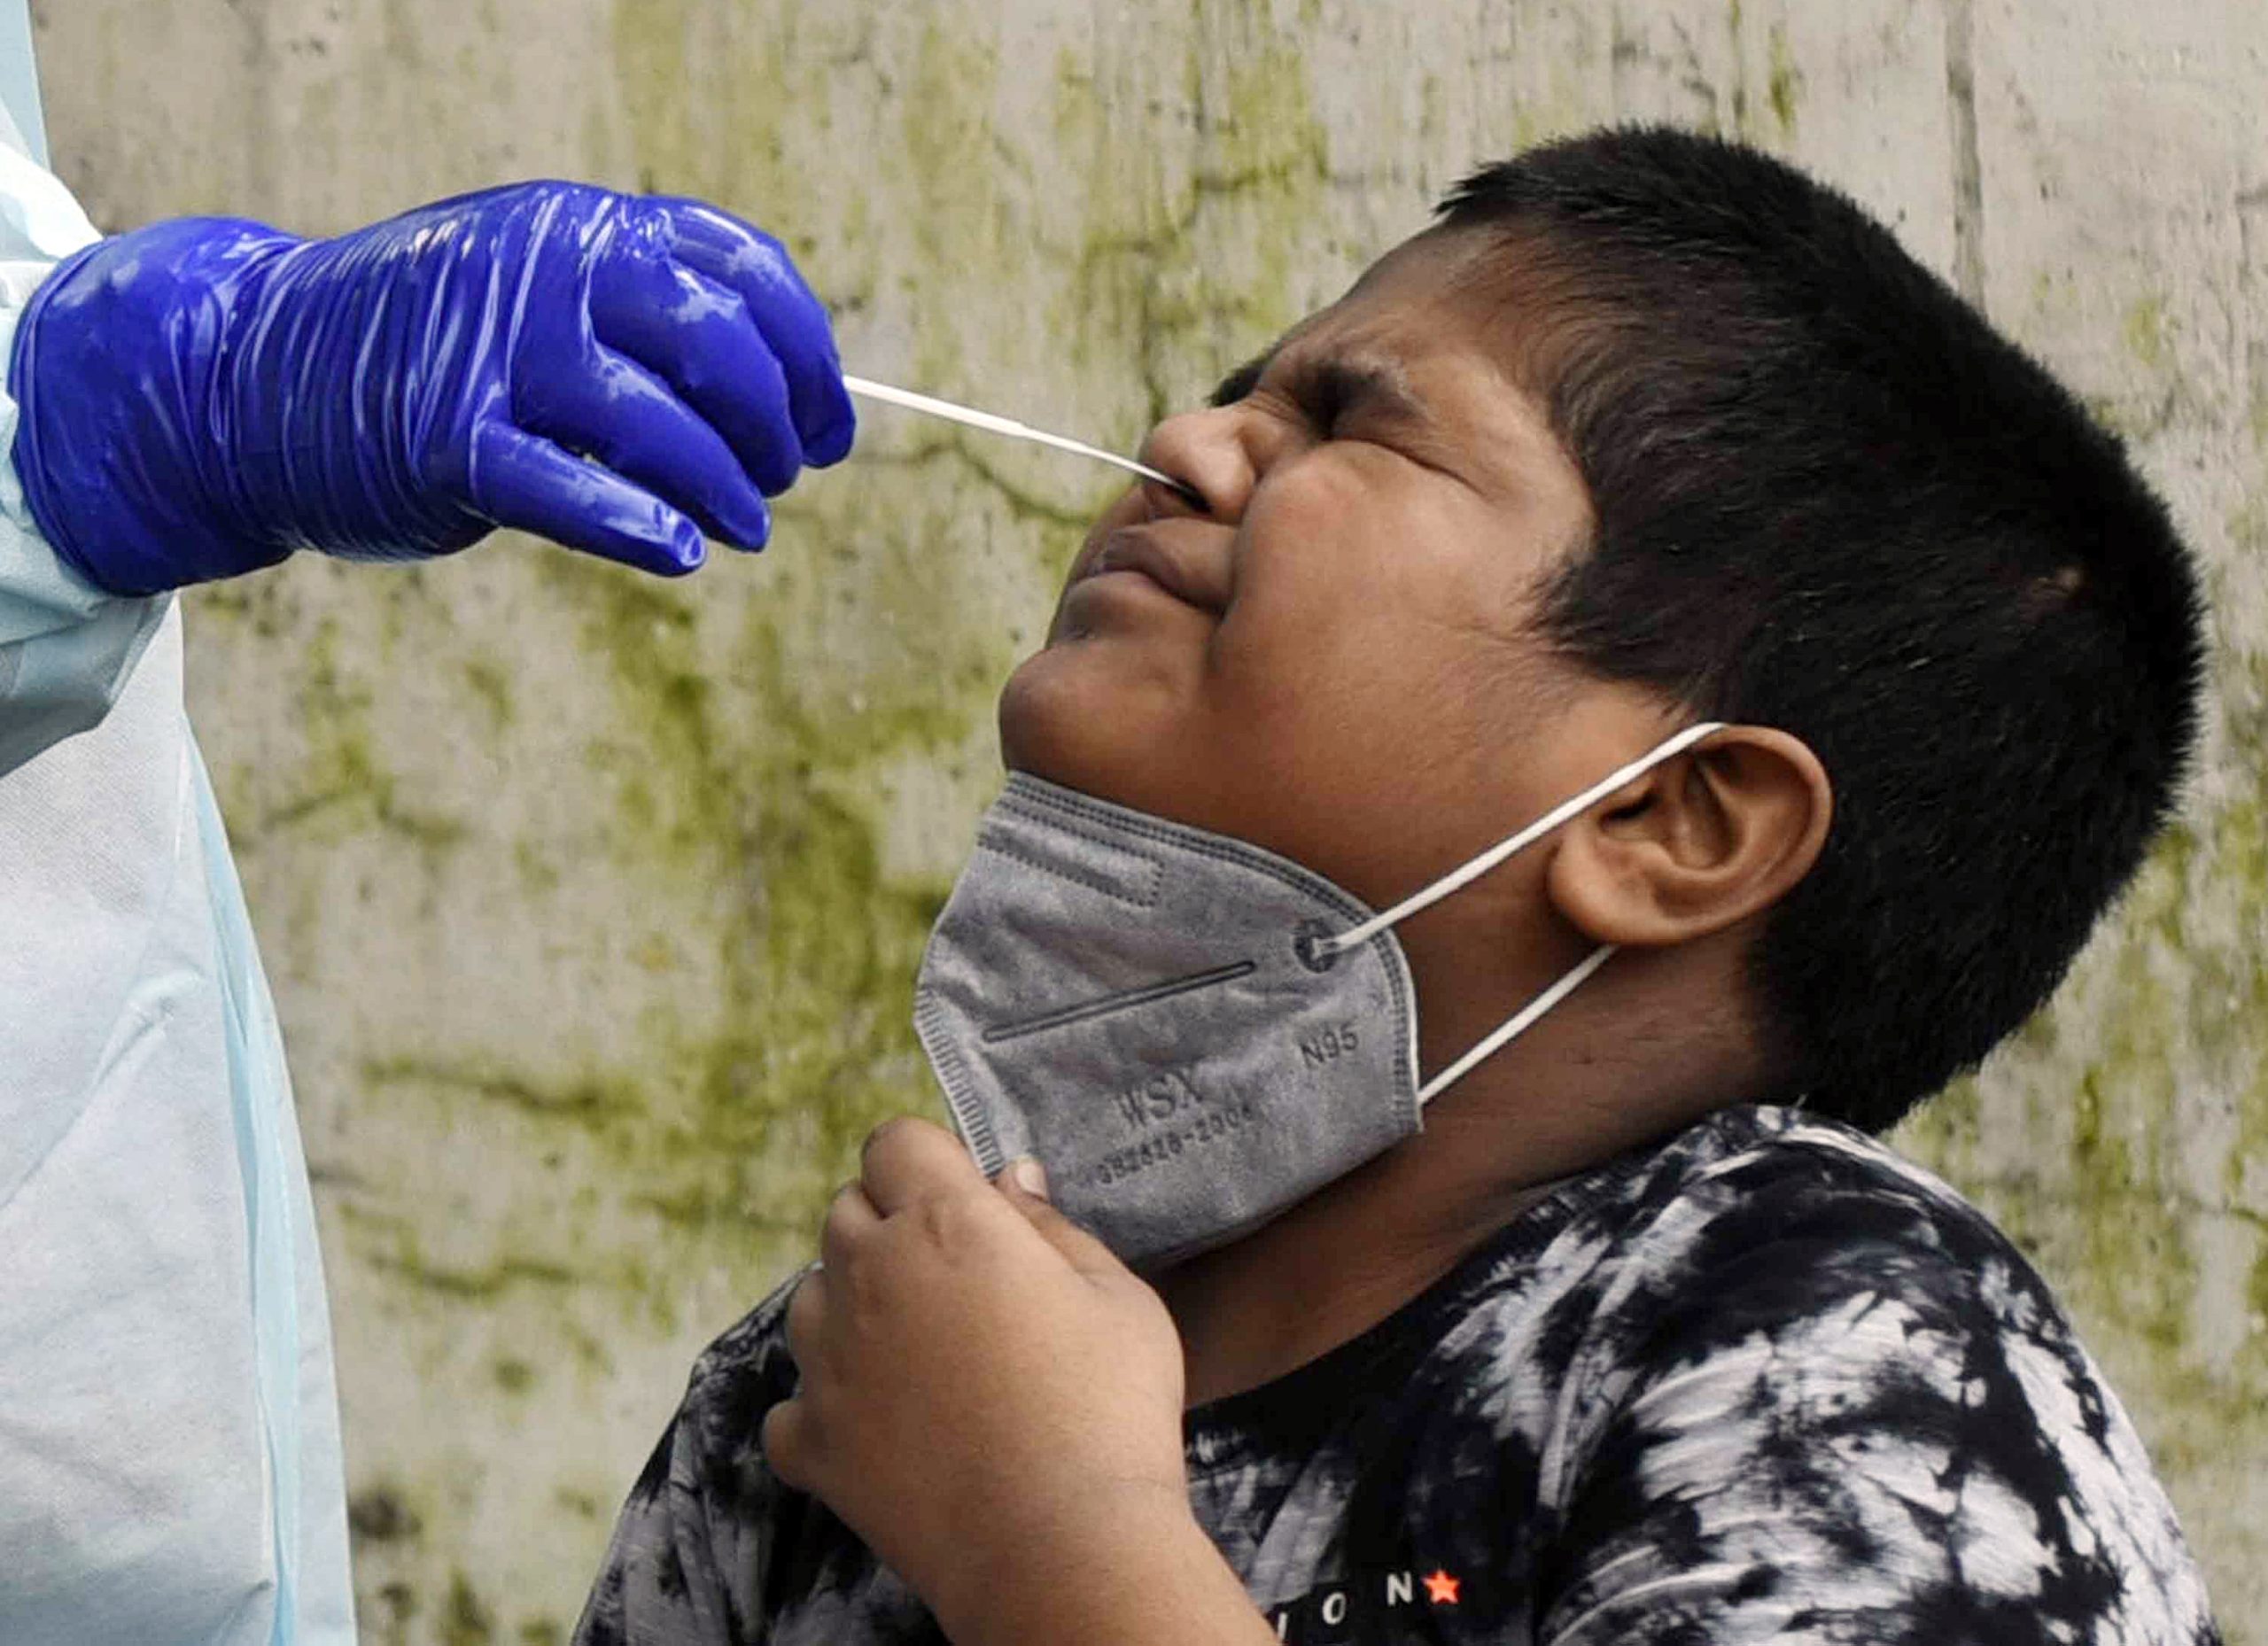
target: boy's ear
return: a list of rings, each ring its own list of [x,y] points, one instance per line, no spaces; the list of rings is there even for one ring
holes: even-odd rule
[[[1694,749],[1662,764],[1565,826],[1547,872],[1546,892],[1561,915],[1596,943],[1667,947],[1717,933],[1774,905],[1807,874],[1824,844],[1832,812],[1832,788],[1823,766],[1806,743],[1787,733],[1767,727],[1735,725],[1713,734]]]

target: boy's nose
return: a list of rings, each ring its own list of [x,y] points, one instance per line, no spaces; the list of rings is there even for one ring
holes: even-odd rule
[[[1141,460],[1184,482],[1205,499],[1203,511],[1155,482],[1146,483],[1150,502],[1159,515],[1202,514],[1231,524],[1239,519],[1256,480],[1255,459],[1239,429],[1245,420],[1233,407],[1195,410],[1168,417],[1154,427],[1142,446]]]

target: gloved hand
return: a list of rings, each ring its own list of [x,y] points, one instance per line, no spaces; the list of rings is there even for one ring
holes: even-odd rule
[[[697,201],[633,197],[571,183],[535,182],[447,200],[331,241],[305,241],[237,219],[164,221],[91,246],[64,263],[38,289],[19,323],[8,384],[21,409],[14,454],[31,513],[56,550],[94,584],[118,594],[144,594],[268,566],[303,545],[355,559],[412,558],[454,552],[505,525],[665,575],[700,564],[703,533],[752,549],[769,537],[766,496],[849,452],[855,427],[825,313],[776,241]]]

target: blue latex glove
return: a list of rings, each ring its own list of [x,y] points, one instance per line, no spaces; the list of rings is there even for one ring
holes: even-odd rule
[[[751,549],[769,537],[767,496],[849,452],[855,425],[825,313],[774,239],[700,203],[536,182],[444,201],[331,241],[305,241],[238,219],[166,221],[90,247],[58,266],[28,304],[16,336],[8,383],[21,408],[14,454],[32,515],[60,555],[101,588],[141,594],[268,566],[303,546],[352,558],[399,559],[452,553],[506,525],[658,573],[680,574],[701,563],[703,533]]]

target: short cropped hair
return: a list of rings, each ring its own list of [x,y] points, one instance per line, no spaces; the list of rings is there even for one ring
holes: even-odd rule
[[[2195,733],[2204,619],[2195,572],[2166,511],[2112,437],[2058,384],[1844,195],[1759,152],[1691,133],[1627,128],[1550,144],[1471,175],[1441,206],[1445,225],[1499,234],[1508,276],[1545,283],[1565,314],[1536,392],[1592,496],[1595,535],[1555,578],[1542,617],[1549,639],[1597,676],[1657,687],[1704,718],[1774,726],[1806,741],[1835,788],[1834,823],[1816,866],[1766,918],[1749,955],[1751,1003],[1775,1070],[1772,1095],[1879,1130],[1984,1055],[2047,999],[2171,812]]]

